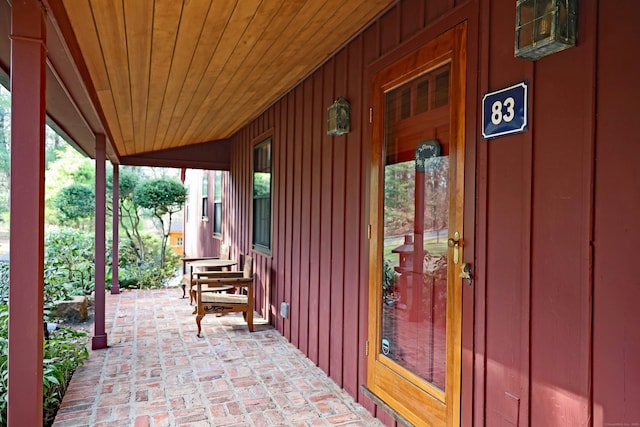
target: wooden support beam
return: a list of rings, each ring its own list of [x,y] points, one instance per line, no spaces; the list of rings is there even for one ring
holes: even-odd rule
[[[106,262],[105,257],[106,252],[105,235],[106,211],[106,170],[105,166],[106,158],[106,139],[104,134],[96,134],[95,183],[95,199],[96,203],[95,210],[95,294],[94,317],[94,335],[92,339],[92,350],[107,348],[107,335],[105,329],[105,266]]]
[[[11,28],[11,131],[11,201],[9,315],[8,398],[8,426],[39,426],[43,424],[43,334],[44,244],[44,166],[45,112],[46,32],[45,14],[40,1],[34,0],[13,1]]]
[[[118,238],[119,230],[119,164],[113,164],[112,207],[112,275],[111,294],[119,294],[118,264],[119,262],[119,236]]]

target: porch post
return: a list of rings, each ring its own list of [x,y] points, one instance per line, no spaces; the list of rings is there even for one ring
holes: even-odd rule
[[[119,246],[119,237],[118,239],[119,231],[119,164],[113,164],[112,202],[112,271],[111,294],[119,294],[118,266],[119,260],[118,252]]]
[[[107,348],[107,335],[105,331],[105,259],[106,252],[105,237],[106,207],[106,177],[105,164],[106,158],[105,149],[106,143],[104,134],[96,134],[95,153],[95,199],[96,203],[95,210],[95,292],[94,315],[94,335],[92,339],[92,350]]]
[[[43,422],[43,360],[44,218],[44,164],[46,29],[45,16],[40,0],[24,0],[12,2],[11,55],[11,194],[9,318],[8,391],[8,426],[41,426]]]

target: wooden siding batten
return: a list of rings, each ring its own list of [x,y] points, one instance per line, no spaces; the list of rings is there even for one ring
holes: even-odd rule
[[[315,118],[310,125],[311,129],[311,144],[312,148],[311,157],[311,171],[310,240],[309,303],[309,330],[308,357],[318,366],[318,360],[319,344],[318,340],[319,332],[319,318],[320,306],[323,302],[320,299],[320,248],[322,237],[320,212],[321,208],[322,188],[321,184],[322,170],[322,134],[325,129],[323,125],[324,107],[322,102],[323,84],[323,75],[321,69],[313,75],[313,100],[312,117]]]
[[[333,182],[332,197],[334,201],[332,214],[333,218],[331,270],[331,329],[330,340],[331,344],[329,376],[340,386],[344,388],[343,377],[343,367],[344,363],[343,340],[345,326],[343,319],[344,293],[345,249],[345,202],[346,154],[346,138],[342,136],[332,138],[333,150]],[[337,54],[335,65],[334,98],[346,95],[347,54],[345,49]]]
[[[287,103],[288,107],[287,114],[287,124],[285,138],[287,145],[286,152],[287,156],[286,161],[286,173],[287,179],[285,180],[286,192],[286,199],[285,206],[287,210],[285,230],[286,230],[285,240],[287,243],[285,254],[285,299],[290,305],[289,316],[285,330],[285,335],[292,343],[292,326],[293,320],[292,309],[292,280],[293,234],[293,180],[295,180],[294,171],[294,157],[295,145],[293,140],[294,136],[293,132],[294,122],[293,116],[295,111],[295,101],[293,92],[287,93]]]
[[[286,239],[286,183],[287,179],[286,172],[286,160],[287,156],[286,143],[286,121],[287,109],[286,96],[280,100],[278,104],[280,108],[279,123],[276,130],[277,134],[276,140],[279,150],[276,156],[278,160],[278,166],[277,173],[279,177],[279,184],[277,188],[277,197],[279,208],[278,215],[279,231],[277,236],[278,242],[276,249],[277,294],[276,307],[278,313],[281,302],[287,302],[285,290],[286,272],[285,268],[286,250],[288,243]],[[278,315],[277,320],[278,329],[285,337],[285,326],[288,320]]]
[[[593,272],[593,384],[594,426],[637,423],[640,418],[639,395],[640,329],[638,325],[638,302],[640,298],[640,289],[637,271],[637,245],[640,240],[640,223],[637,218],[640,207],[640,171],[637,166],[640,152],[637,135],[637,105],[640,92],[637,77],[640,73],[640,57],[628,54],[640,37],[640,27],[634,23],[638,12],[638,2],[613,2],[599,1],[598,8],[582,9],[597,12],[597,55],[596,86],[597,102],[595,156],[596,162],[594,196],[595,201],[593,249],[594,253]],[[579,21],[580,38],[583,31]]]
[[[520,420],[529,420],[529,353],[531,318],[531,246],[532,238],[531,219],[533,180],[532,155],[533,132],[529,132],[489,141],[488,200],[488,218],[487,287],[487,331],[487,368],[492,375],[487,376],[485,401],[492,409],[487,412],[486,424],[491,425],[506,421],[517,425]],[[489,90],[504,87],[525,76],[533,76],[533,63],[503,55],[502,43],[490,43],[488,53],[492,66],[489,76]],[[502,40],[507,37],[512,38],[515,9],[491,8],[492,40]],[[533,124],[536,117],[529,116]]]
[[[311,242],[310,238],[311,220],[311,206],[313,195],[311,187],[312,160],[311,155],[312,149],[313,115],[313,79],[310,78],[303,83],[302,90],[303,103],[302,108],[302,136],[301,141],[302,145],[301,212],[301,228],[300,241],[301,245],[300,256],[300,295],[299,299],[300,313],[300,327],[299,331],[300,339],[300,349],[305,355],[309,355],[309,342],[310,310],[311,304],[317,304],[317,301],[310,301],[310,264]]]
[[[399,14],[400,16],[398,4],[397,4],[380,18],[380,24],[379,28],[380,34],[380,42],[381,56],[384,56],[398,47],[399,43]]]
[[[10,267],[9,300],[8,367],[8,426],[38,426],[43,424],[43,343],[44,257],[44,154],[45,150],[46,36],[45,13],[39,0],[13,2],[11,13],[11,130],[11,190]]]
[[[343,321],[344,327],[343,352],[345,356],[343,370],[343,386],[351,396],[357,397],[359,389],[358,366],[364,351],[359,335],[358,321],[360,308],[359,302],[360,280],[360,270],[359,265],[362,235],[364,231],[361,223],[362,195],[360,178],[362,165],[362,112],[363,108],[362,83],[363,65],[362,58],[362,38],[356,38],[346,49],[348,54],[347,63],[347,89],[348,99],[352,107],[350,133],[345,135],[346,153],[346,185],[345,198],[346,202],[345,221],[345,267]]]
[[[557,424],[560,419],[576,425],[587,425],[590,421],[589,400],[591,359],[590,354],[592,332],[590,331],[592,298],[590,281],[591,261],[590,255],[592,224],[592,191],[593,133],[595,116],[594,93],[597,84],[594,68],[595,38],[593,34],[594,17],[582,12],[578,26],[586,35],[580,39],[580,49],[571,49],[562,56],[556,55],[543,62],[536,62],[533,116],[539,125],[534,129],[534,201],[532,205],[532,228],[534,237],[532,247],[532,274],[530,368],[530,417],[532,425]],[[562,120],[562,126],[554,126],[558,111],[572,111]],[[554,252],[560,242],[571,252],[569,257],[562,252]],[[575,159],[569,164],[559,161],[567,158]],[[552,388],[544,382],[553,379]],[[555,348],[554,352],[547,351],[550,346]],[[556,407],[559,401],[563,403],[561,408]],[[587,18],[593,26],[587,27]],[[570,390],[571,399],[565,390]]]
[[[474,279],[475,298],[474,335],[474,368],[473,425],[482,426],[486,424],[486,407],[485,403],[486,395],[487,359],[487,289],[486,282],[488,263],[488,239],[487,235],[488,225],[488,208],[487,204],[488,196],[488,143],[479,143],[477,152],[476,191],[476,251],[474,263],[475,270]],[[488,54],[490,42],[491,6],[491,0],[478,0],[479,19],[478,32],[478,69],[477,76],[479,93],[487,93],[489,89],[490,58]]]
[[[425,14],[425,4],[424,0],[403,0],[401,6],[400,43],[401,43],[408,39],[424,28]]]
[[[271,250],[271,254],[268,261],[265,273],[268,275],[268,283],[265,289],[266,292],[264,304],[264,308],[267,322],[275,327],[275,312],[274,312],[276,292],[274,288],[276,277],[274,267],[279,242],[278,238],[279,226],[278,220],[279,208],[276,192],[280,184],[277,172],[279,166],[277,160],[277,140],[276,133],[277,129],[275,121],[275,115],[276,103],[270,111],[268,122],[272,137],[272,211]]]
[[[474,2],[470,18],[465,21],[467,26],[466,67],[466,73],[464,77],[466,81],[465,119],[465,177],[464,204],[465,208],[463,229],[465,242],[464,261],[472,264],[472,270],[476,270],[476,263],[477,203],[477,194],[478,146],[479,142],[477,129],[479,112],[477,100],[480,96],[478,91],[479,81],[479,56],[478,52],[479,38],[478,2]],[[469,285],[465,285],[462,290],[463,306],[462,327],[461,388],[461,425],[473,425],[474,385],[475,329],[476,285],[475,280]]]
[[[333,173],[333,151],[332,138],[323,131],[322,136],[322,167],[321,234],[323,238],[321,242],[320,255],[321,260],[320,269],[320,299],[319,350],[319,367],[329,374],[330,367],[330,360],[331,344],[330,339],[331,323],[332,263],[331,265],[332,251],[331,243],[333,239],[332,227],[333,183],[332,179]],[[328,106],[333,102],[335,70],[335,58],[332,58],[324,68],[323,97],[324,105]]]
[[[274,229],[272,255],[273,280],[272,287],[273,292],[271,302],[273,306],[273,324],[275,328],[283,334],[283,319],[280,315],[280,305],[284,296],[282,287],[284,280],[284,274],[281,261],[284,257],[284,252],[283,248],[286,243],[283,236],[284,214],[284,199],[282,190],[284,183],[283,171],[284,167],[282,160],[284,154],[284,150],[282,140],[282,129],[281,122],[284,115],[282,107],[283,101],[279,100],[274,106],[274,127],[273,144],[274,150],[273,155],[274,185],[273,189],[274,219]]]
[[[302,311],[300,305],[300,290],[301,282],[300,278],[301,250],[301,226],[302,220],[301,215],[302,153],[303,147],[302,140],[302,127],[303,93],[300,85],[293,90],[294,105],[292,142],[293,146],[293,172],[292,227],[291,294],[291,304],[290,308],[291,322],[291,342],[298,348],[300,348],[300,314]]]

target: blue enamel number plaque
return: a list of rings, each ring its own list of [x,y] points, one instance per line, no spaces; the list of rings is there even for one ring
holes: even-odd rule
[[[528,128],[528,113],[527,109],[528,101],[528,82],[524,81],[512,86],[493,92],[485,94],[482,99],[482,120],[483,124],[482,135],[484,139],[488,139],[511,134],[523,132]]]

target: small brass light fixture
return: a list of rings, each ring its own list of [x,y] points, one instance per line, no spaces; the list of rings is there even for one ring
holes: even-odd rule
[[[346,99],[340,96],[327,110],[327,135],[338,136],[348,133],[350,130],[350,105]]]
[[[516,0],[515,57],[535,60],[576,45],[577,19],[577,0]]]

